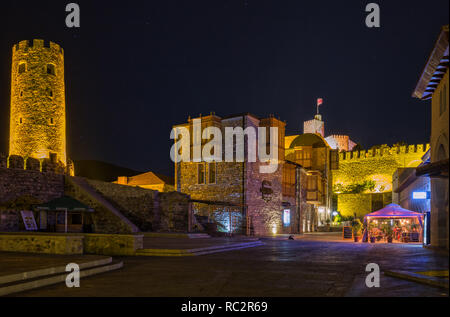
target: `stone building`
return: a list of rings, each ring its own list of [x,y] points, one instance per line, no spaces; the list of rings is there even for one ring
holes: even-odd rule
[[[325,225],[326,221],[331,219],[332,205],[332,171],[338,168],[337,154],[337,150],[331,149],[323,137],[318,133],[304,133],[304,134],[286,137],[285,150],[286,160],[294,162],[302,166],[305,171],[306,176],[303,182],[306,191],[306,195],[305,199],[306,203],[313,207],[310,211],[309,219],[303,222],[303,231],[314,231],[316,227]]]
[[[431,225],[430,231],[431,235],[431,246],[449,250],[449,185],[448,180],[449,158],[449,73],[448,69],[449,61],[449,26],[447,25],[442,28],[415,89],[413,93],[413,97],[423,100],[427,100],[431,99],[431,136],[430,140],[431,148],[431,156],[430,163],[417,168],[416,173],[417,176],[426,176],[431,177],[431,211],[430,215]]]
[[[259,127],[278,127],[278,168],[272,173],[262,173],[260,167],[266,164],[260,161],[259,156],[255,162],[248,160],[248,137],[244,138],[245,159],[241,162],[227,162],[223,160],[211,162],[192,162],[192,141],[191,144],[191,161],[175,163],[175,190],[191,195],[194,211],[197,216],[203,216],[216,223],[220,231],[259,235],[269,235],[277,233],[300,233],[303,227],[302,222],[302,212],[306,211],[308,207],[305,202],[306,190],[303,186],[306,184],[306,171],[298,163],[285,161],[285,123],[273,117],[263,118],[247,113],[225,117],[220,117],[214,114],[197,118],[201,120],[202,130],[212,126],[219,128],[225,136],[225,128],[240,128],[244,130],[249,127],[257,129]],[[174,126],[187,128],[191,133],[192,137],[194,119],[188,119],[187,123]],[[257,133],[256,137],[257,143],[261,136]],[[202,146],[208,141],[203,139]],[[236,143],[232,151],[236,152]]]

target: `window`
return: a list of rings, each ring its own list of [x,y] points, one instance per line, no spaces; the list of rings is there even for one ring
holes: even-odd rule
[[[282,186],[282,193],[284,196],[295,197],[295,187],[296,169],[294,165],[290,164],[285,164],[283,165]]]
[[[18,69],[18,73],[21,74],[25,72],[26,72],[26,63],[22,62],[24,63],[20,63]]]
[[[47,64],[46,69],[47,74],[54,75],[56,75],[55,70],[55,65],[51,64]]]
[[[23,97],[24,93],[22,89],[20,92],[20,97]]]
[[[210,184],[212,184],[216,183],[216,163],[214,162],[208,164],[208,172],[209,180],[208,180]]]
[[[57,153],[52,153],[52,151],[49,155],[50,161],[54,163],[57,163]]]
[[[52,89],[48,88],[47,89],[47,94],[49,97],[53,97],[53,93]]]
[[[205,164],[203,163],[198,163],[197,168],[197,183],[200,184],[204,184],[205,182]]]
[[[81,225],[82,223],[82,217],[81,213],[72,213],[71,216],[71,224],[74,225]]]
[[[23,118],[19,118],[19,124],[23,124]]]
[[[317,177],[316,175],[308,175],[307,180],[307,186],[308,190],[318,190]]]
[[[49,119],[49,124],[52,125],[56,124],[54,123],[54,119],[52,118]]]
[[[284,226],[289,226],[290,224],[290,209],[284,209],[283,214],[283,222]]]

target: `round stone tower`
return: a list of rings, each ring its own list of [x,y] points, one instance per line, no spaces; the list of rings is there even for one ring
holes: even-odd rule
[[[32,43],[26,40],[14,45],[12,51],[11,103],[10,128],[10,139],[9,154],[41,159],[48,158],[55,162],[60,162],[67,166],[66,149],[65,89],[64,80],[64,55],[63,50],[59,45],[52,42],[46,43],[39,39],[34,39]]]

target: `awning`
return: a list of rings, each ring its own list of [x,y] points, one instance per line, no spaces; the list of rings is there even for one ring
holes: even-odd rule
[[[78,211],[93,212],[94,210],[88,206],[79,201],[72,197],[68,196],[63,196],[52,200],[46,203],[34,206],[38,210],[57,211]]]
[[[377,218],[397,218],[418,217],[422,217],[422,214],[417,212],[411,211],[403,208],[397,204],[392,203],[379,210],[368,214],[364,217]]]
[[[449,174],[449,159],[444,159],[446,160],[442,160],[435,162],[430,163],[417,167],[416,170],[416,176],[426,176],[440,178],[448,178]]]
[[[423,214],[409,210],[403,208],[397,204],[392,203],[379,210],[368,214],[364,218],[365,223],[369,219],[375,218],[379,219],[380,218],[391,219],[412,218],[417,218],[422,227],[422,222]]]

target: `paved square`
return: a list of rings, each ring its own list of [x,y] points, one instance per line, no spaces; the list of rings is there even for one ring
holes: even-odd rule
[[[380,288],[367,288],[364,283],[366,276],[365,268],[368,263],[378,263],[381,271],[398,269],[416,271],[436,270],[448,268],[448,257],[414,244],[391,244],[347,243],[327,241],[322,236],[319,240],[309,239],[290,240],[272,239],[263,239],[265,246],[195,257],[129,257],[121,258],[124,262],[124,269],[83,279],[80,288],[69,289],[61,284],[14,295],[18,296],[198,296],[389,296],[447,296],[449,291],[381,275]]]

